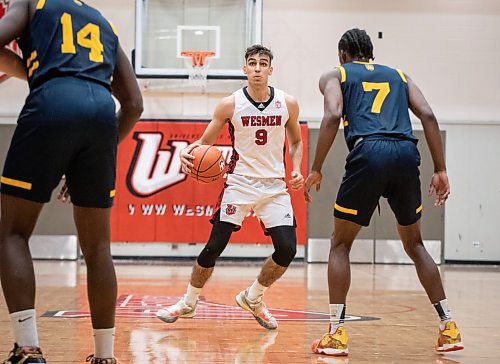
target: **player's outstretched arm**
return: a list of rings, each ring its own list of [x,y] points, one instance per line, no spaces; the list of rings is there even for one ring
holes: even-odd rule
[[[299,106],[296,100],[291,95],[285,95],[285,98],[289,115],[289,118],[286,124],[286,130],[289,147],[289,151],[292,163],[291,179],[288,181],[293,190],[297,190],[303,187],[304,182],[304,178],[301,172],[301,167],[303,155],[303,145],[301,131],[299,121]]]
[[[408,83],[409,93],[409,106],[412,112],[421,120],[426,140],[429,147],[434,166],[434,173],[431,180],[429,191],[429,195],[436,194],[435,206],[441,206],[446,200],[450,193],[450,188],[446,170],[442,140],[440,131],[437,120],[429,104],[416,84],[405,74]]]
[[[201,138],[197,140],[181,151],[180,156],[182,167],[182,171],[187,174],[190,174],[193,166],[192,160],[193,162],[194,157],[191,153],[194,148],[199,145],[213,145],[216,141],[226,123],[231,120],[234,110],[235,105],[234,96],[230,94],[230,96],[223,98],[218,104],[215,109],[211,120],[207,126]]]
[[[113,76],[113,81],[111,86],[113,95],[116,97],[120,104],[120,109],[117,115],[119,124],[119,142],[121,142],[132,129],[137,121],[138,121],[143,111],[143,99],[131,64],[120,45],[117,54],[117,60],[115,70]]]
[[[336,136],[342,115],[343,99],[340,82],[341,78],[339,69],[335,69],[322,75],[319,82],[319,88],[324,97],[324,112],[319,133],[312,170],[306,180],[304,188],[304,194],[306,201],[311,202],[310,188],[316,184],[316,191],[320,190],[322,176],[321,171],[323,164]]]
[[[21,58],[16,54],[10,50],[6,48],[0,48],[0,71],[10,76],[16,77],[23,80],[27,80],[27,73]]]
[[[24,31],[27,27],[29,22],[29,0],[17,0],[10,6],[7,12],[0,20],[0,48],[2,48],[14,40],[22,36]]]

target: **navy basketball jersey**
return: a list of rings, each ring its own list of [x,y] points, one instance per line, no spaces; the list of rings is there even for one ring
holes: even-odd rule
[[[111,80],[114,70],[118,45],[118,38],[113,25],[109,22],[95,9],[77,0],[39,0],[36,6],[36,10],[25,33],[19,40],[19,44],[23,53],[23,58],[28,71],[29,84],[31,91],[51,78],[70,76],[96,82],[110,88]]]
[[[352,62],[337,67],[341,74],[341,86],[343,97],[343,111],[344,133],[350,151],[358,138],[373,135],[384,135],[417,141],[413,135],[408,108],[408,88],[407,81],[402,71],[381,65],[362,62]]]

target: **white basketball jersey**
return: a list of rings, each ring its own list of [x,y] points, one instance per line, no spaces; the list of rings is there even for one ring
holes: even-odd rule
[[[235,109],[229,127],[233,145],[233,152],[228,173],[257,178],[285,178],[284,158],[285,150],[285,126],[289,116],[283,91],[270,87],[270,99],[265,102],[256,102],[250,97],[246,87],[234,92],[235,102]]]

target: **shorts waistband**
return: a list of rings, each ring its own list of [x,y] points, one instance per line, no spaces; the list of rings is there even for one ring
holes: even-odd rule
[[[232,173],[227,175],[229,176],[233,176],[237,178],[240,177],[256,180],[270,181],[277,180],[285,180],[285,178],[283,177],[259,177],[248,175],[236,174]]]
[[[381,134],[374,134],[376,135],[371,135],[360,137],[357,138],[352,145],[353,145],[353,148],[363,141],[370,140],[379,140],[398,141],[409,141],[415,144],[417,144],[417,140],[413,140],[408,138],[397,136]]]

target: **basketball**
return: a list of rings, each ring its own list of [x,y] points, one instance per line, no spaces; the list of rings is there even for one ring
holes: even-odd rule
[[[316,339],[312,341],[311,345],[311,349],[313,353],[316,353],[316,349],[320,341],[320,339]]]
[[[191,170],[191,176],[199,182],[208,183],[215,181],[224,174],[225,162],[221,151],[217,147],[208,145],[202,145],[194,148],[191,153],[195,158],[193,161],[193,167]]]

